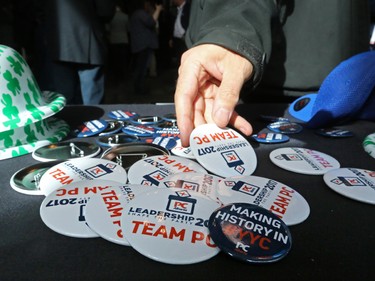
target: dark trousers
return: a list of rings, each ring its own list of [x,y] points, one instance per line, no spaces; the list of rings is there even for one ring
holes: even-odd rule
[[[187,49],[186,43],[185,43],[184,39],[180,38],[175,38],[174,36],[173,41],[173,56],[175,60],[179,63],[182,55]]]
[[[134,60],[133,81],[135,93],[136,94],[147,94],[148,88],[147,90],[146,82],[147,70],[151,60],[152,54],[154,50],[149,48],[148,48],[146,49],[134,54]]]

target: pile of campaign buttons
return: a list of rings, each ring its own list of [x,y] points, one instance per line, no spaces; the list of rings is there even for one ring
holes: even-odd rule
[[[217,192],[220,182],[224,179],[219,176],[207,173],[206,169],[199,164],[200,155],[194,156],[193,149],[181,147],[178,151],[187,157],[181,157],[169,154],[176,146],[167,148],[159,144],[143,142],[136,142],[124,144],[117,144],[116,136],[112,141],[110,136],[98,136],[97,144],[108,143],[113,144],[98,158],[91,158],[98,154],[98,146],[84,142],[61,143],[53,147],[46,147],[35,152],[34,159],[45,162],[35,167],[30,167],[15,174],[11,183],[14,189],[27,194],[46,195],[40,207],[40,215],[43,222],[52,230],[63,235],[79,238],[101,237],[118,245],[131,246],[137,251],[146,256],[157,261],[173,264],[190,264],[204,261],[218,254],[220,250],[211,239],[208,220],[211,214],[223,204]],[[216,148],[230,170],[240,165],[247,174],[252,172],[256,166],[256,156],[251,146],[243,137],[233,130],[210,127],[211,133],[206,126],[202,131],[218,139]],[[179,142],[178,133],[175,128],[157,129],[158,134],[155,140],[166,138]],[[244,161],[239,163],[246,153],[249,154],[251,162]],[[215,172],[215,166],[209,161],[208,167]],[[93,128],[92,124],[99,124],[95,122],[89,122],[87,127]],[[227,151],[232,149],[237,159]],[[233,150],[242,147],[247,149],[235,151]],[[160,246],[168,250],[160,252]],[[208,135],[204,135],[201,139],[205,140]],[[83,129],[86,135],[89,130]],[[61,161],[51,161],[58,158]]]
[[[219,128],[212,124],[199,125],[190,136],[190,147],[182,147],[174,113],[162,117],[140,116],[133,111],[112,111],[108,116],[114,120],[95,120],[87,122],[77,133],[77,137],[95,137],[96,143],[82,142],[60,143],[35,150],[33,157],[42,163],[18,171],[11,179],[12,189],[25,194],[46,196],[40,207],[40,216],[48,228],[63,235],[80,238],[100,237],[118,245],[129,246],[152,260],[170,264],[192,264],[210,259],[222,251],[237,259],[253,263],[272,263],[284,258],[290,251],[292,244],[292,236],[288,227],[304,222],[310,216],[310,206],[303,196],[292,187],[272,179],[252,175],[257,168],[257,155],[248,140],[236,131],[229,128]],[[269,158],[278,167],[294,172],[310,175],[324,175],[324,180],[331,189],[345,196],[365,203],[374,204],[373,191],[375,172],[357,169],[340,169],[340,163],[330,155],[310,149],[298,147],[285,147],[271,151]],[[264,130],[252,136],[253,140],[264,144],[287,142],[291,133],[297,133],[299,129],[287,119],[278,117],[262,117],[289,129],[277,132]],[[101,147],[107,148],[99,158],[92,158],[99,154]]]
[[[88,121],[85,122],[72,131],[72,135],[79,138],[96,137],[97,144],[103,147],[111,147],[135,142],[144,143],[153,143],[164,147],[169,150],[175,147],[179,138],[179,130],[176,125],[176,119],[175,114],[168,114],[162,117],[156,116],[141,116],[136,112],[120,110],[113,110],[108,115],[112,120],[97,119]]]

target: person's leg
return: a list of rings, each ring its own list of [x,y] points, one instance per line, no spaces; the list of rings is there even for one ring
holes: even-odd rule
[[[147,92],[145,83],[147,72],[148,66],[150,62],[152,51],[151,49],[147,49],[140,52],[135,55],[135,66],[133,74],[134,84],[135,94],[146,94]]]
[[[80,78],[82,97],[84,105],[91,105],[100,104],[103,98],[104,94],[104,73],[103,66],[95,65],[97,66],[87,66],[81,66],[78,72]]]
[[[42,84],[41,90],[45,90],[54,91],[59,93],[65,96],[68,104],[75,104],[75,96],[79,94],[80,92],[77,86],[79,82],[78,76],[74,64],[63,62],[58,62],[50,61],[45,65],[49,68],[44,70],[44,81],[49,81]]]

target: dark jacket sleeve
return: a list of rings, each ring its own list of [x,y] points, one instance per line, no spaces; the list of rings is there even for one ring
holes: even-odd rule
[[[96,13],[103,23],[107,23],[111,21],[114,16],[116,9],[116,1],[112,0],[94,0],[95,7]]]
[[[265,59],[271,51],[271,26],[272,18],[276,16],[277,12],[277,8],[274,0],[254,0],[250,1],[238,0],[197,0],[192,1],[190,23],[186,38],[186,42],[189,47],[209,43],[220,45],[237,53],[248,59],[253,64],[254,70],[252,80],[253,85],[257,84],[262,76]]]
[[[184,5],[181,17],[181,25],[186,31],[189,25],[190,11],[191,4],[191,0],[187,0]]]

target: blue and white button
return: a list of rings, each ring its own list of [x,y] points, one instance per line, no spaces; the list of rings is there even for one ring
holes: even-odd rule
[[[108,126],[109,125],[107,121],[101,119],[99,120],[93,120],[85,122],[75,130],[74,129],[74,134],[78,137],[88,137],[98,135],[102,132],[106,130]]]
[[[274,214],[265,209],[255,205],[246,203],[234,203],[220,208],[213,212],[209,220],[209,228],[211,237],[217,246],[224,252],[237,259],[251,263],[266,263],[275,262],[285,257],[290,251],[292,244],[292,236],[286,224]]]

